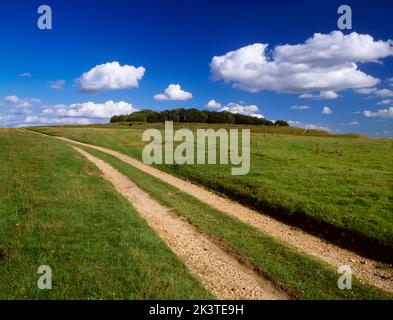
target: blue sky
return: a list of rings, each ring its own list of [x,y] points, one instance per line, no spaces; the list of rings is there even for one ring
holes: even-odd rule
[[[262,115],[269,119],[282,119],[291,121],[295,125],[311,128],[328,128],[333,132],[359,132],[374,136],[393,137],[393,80],[393,65],[392,20],[393,4],[390,0],[382,1],[165,1],[156,0],[134,1],[35,1],[2,1],[0,37],[2,45],[0,52],[0,126],[17,126],[21,125],[105,122],[111,113],[148,108],[157,110],[181,107],[205,108],[209,101],[215,100],[214,109]],[[338,8],[343,3],[352,7],[353,29],[337,33]],[[39,30],[37,26],[37,8],[43,4],[51,5],[53,17],[53,30]],[[175,85],[163,95],[170,84]]]

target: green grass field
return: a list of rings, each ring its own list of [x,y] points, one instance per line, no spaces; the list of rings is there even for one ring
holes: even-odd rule
[[[251,145],[251,172],[245,176],[230,176],[231,165],[160,165],[160,169],[206,186],[216,191],[273,216],[301,227],[310,232],[326,238],[341,245],[382,260],[392,260],[393,243],[393,140],[369,139],[355,135],[337,136],[324,134],[317,132],[307,132],[294,128],[275,128],[260,126],[252,128]],[[162,129],[162,125],[136,124],[131,126],[115,125],[76,127],[43,127],[34,129],[48,134],[61,136],[110,148],[141,159],[141,153],[145,144],[141,139],[142,131],[151,127]],[[187,127],[194,129],[199,125],[178,124],[177,128]],[[201,125],[218,129],[219,125]]]
[[[187,268],[140,217],[131,205],[114,190],[113,186],[104,180],[96,168],[64,142],[21,130],[1,129],[0,134],[0,272],[0,299],[205,299],[214,298],[190,272]],[[390,294],[363,284],[354,278],[352,290],[341,290],[337,288],[337,270],[318,260],[300,252],[217,210],[165,183],[122,162],[114,157],[88,148],[84,149],[110,164],[132,180],[155,199],[205,234],[227,252],[273,282],[295,299],[393,299]],[[64,127],[38,128],[43,131],[106,146],[138,157],[143,145],[139,139],[144,125],[136,128],[106,128],[84,127]],[[44,291],[37,289],[37,270],[40,265],[50,265],[53,272],[53,290]],[[285,136],[254,132],[253,137],[260,135],[266,140],[285,139],[289,144],[290,139],[318,139],[314,137]],[[183,167],[185,171],[176,171],[182,166],[160,167],[166,170],[186,177],[195,170],[196,166]],[[206,166],[206,171],[200,170],[200,174],[209,175],[216,179],[211,169],[224,176],[230,169],[217,166]],[[348,139],[334,138],[337,143],[348,143]],[[243,183],[244,177],[237,177],[239,183]],[[362,143],[359,139],[351,143]],[[270,152],[275,146],[272,142]]]
[[[66,144],[30,133],[24,133],[14,130],[0,129],[0,299],[209,299],[213,297],[189,271],[170,249],[166,246],[156,234],[139,216],[128,202],[118,194],[110,184],[100,177],[98,170]],[[40,290],[36,287],[39,276],[37,272],[39,265],[50,265],[53,273],[53,290]]]
[[[224,213],[212,208],[189,195],[166,183],[124,163],[114,157],[90,148],[83,148],[88,152],[110,164],[128,177],[151,196],[196,227],[201,232],[206,234],[233,256],[247,265],[251,265],[258,273],[263,275],[285,290],[293,299],[393,299],[391,295],[362,284],[355,279],[352,290],[340,290],[337,286],[337,272],[331,267],[313,258],[299,252],[263,234],[257,230]]]

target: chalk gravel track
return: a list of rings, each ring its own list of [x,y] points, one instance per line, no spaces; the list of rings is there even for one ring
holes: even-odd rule
[[[163,206],[153,199],[128,178],[110,165],[79,148],[72,147],[98,167],[106,180],[112,183],[117,191],[129,201],[141,216],[185,263],[188,267],[202,282],[211,292],[221,299],[288,299],[287,295],[276,287],[269,281],[261,277],[240,263],[234,258],[226,253],[205,236],[197,231],[190,224],[171,213],[169,208]]]
[[[130,165],[167,183],[196,198],[212,207],[228,214],[272,237],[302,252],[314,257],[328,264],[337,269],[343,265],[351,266],[353,274],[359,281],[376,287],[391,293],[393,293],[393,274],[392,270],[385,270],[377,267],[377,262],[373,260],[365,258],[355,253],[324,241],[299,229],[290,226],[278,221],[259,212],[246,207],[238,203],[216,194],[202,187],[176,177],[147,165],[127,155],[106,148],[74,141],[63,137],[54,137],[65,142],[72,143],[88,147],[109,154]]]

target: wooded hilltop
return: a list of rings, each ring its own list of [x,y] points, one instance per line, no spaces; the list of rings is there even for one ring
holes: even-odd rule
[[[128,115],[116,115],[112,117],[110,121],[111,123],[118,122],[136,122],[159,123],[167,121],[171,121],[185,123],[198,123],[221,124],[238,124],[255,125],[278,126],[289,126],[288,122],[281,120],[273,121],[253,116],[240,114],[236,114],[225,111],[220,112],[204,110],[179,108],[181,109],[165,110],[159,112],[147,109],[135,112]]]

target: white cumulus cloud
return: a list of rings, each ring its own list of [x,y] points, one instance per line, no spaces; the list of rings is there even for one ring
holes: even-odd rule
[[[336,99],[338,98],[338,94],[336,92],[332,91],[322,91],[318,94],[316,94],[308,93],[300,95],[299,98],[305,99],[324,100],[329,100]]]
[[[4,122],[15,119],[15,116],[13,115],[0,115],[0,122]]]
[[[39,99],[35,98],[18,98],[20,97],[14,95],[10,95],[3,98],[0,102],[0,107],[3,107],[8,108],[9,113],[18,114],[27,114],[32,112],[30,109],[31,107],[40,103],[42,102]]]
[[[393,105],[393,99],[386,99],[384,100],[383,100],[376,104],[381,105]]]
[[[290,120],[288,121],[287,121],[290,126],[298,126],[302,125],[302,122],[295,120]]]
[[[324,106],[321,113],[327,115],[329,115],[333,113],[332,109],[329,107],[325,106],[325,108]]]
[[[288,93],[330,92],[329,95],[333,98],[332,92],[348,89],[357,89],[374,87],[381,81],[359,70],[358,64],[368,62],[377,62],[382,59],[393,55],[393,41],[375,41],[371,35],[354,33],[345,35],[340,31],[334,31],[329,34],[316,33],[302,44],[291,45],[289,44],[277,46],[269,53],[268,44],[260,43],[255,43],[213,58],[210,64],[211,71],[214,79],[232,83],[234,87],[251,92],[257,92],[263,90]],[[321,99],[324,93],[320,93]]]
[[[59,105],[52,107],[45,108],[42,112],[44,114],[53,114],[61,116],[72,117],[100,118],[110,118],[115,115],[129,114],[138,110],[133,106],[133,105],[123,101],[117,102],[111,100],[104,103],[97,103],[91,102],[79,103],[68,105]]]
[[[382,89],[375,92],[375,94],[379,97],[393,97],[393,90],[387,89]]]
[[[240,114],[252,116],[260,118],[264,118],[265,117],[261,114],[259,109],[257,105],[245,105],[232,102],[229,103],[223,106],[222,104],[214,100],[212,100],[205,106],[208,108],[214,109],[218,112],[226,111],[229,112],[236,114]]]
[[[34,98],[20,98],[14,95],[10,95],[12,96],[7,96],[3,98],[3,101],[2,106],[23,107],[30,107],[36,104],[38,104],[42,102],[38,99]]]
[[[329,127],[316,125],[314,124],[308,124],[304,125],[304,128],[310,130],[320,130],[329,132],[331,131]]]
[[[221,103],[220,103],[215,100],[210,100],[206,105],[207,108],[216,109],[217,109],[221,108],[222,104],[221,106]]]
[[[354,91],[360,94],[368,95],[376,93],[378,90],[379,89],[372,87],[374,88],[365,88],[357,89]]]
[[[390,107],[385,109],[381,109],[375,112],[367,110],[363,111],[363,115],[367,117],[376,117],[389,118],[393,117],[393,107]]]
[[[228,103],[227,105],[220,108],[219,111],[226,111],[237,114],[241,114],[246,115],[262,118],[265,117],[261,114],[259,114],[259,110],[258,106],[254,105],[246,105],[246,106],[235,103],[231,102],[233,103]]]
[[[330,132],[331,130],[327,127],[314,124],[305,124],[300,121],[294,120],[291,120],[287,121],[290,126],[300,127],[301,128],[309,130],[320,130]]]
[[[171,84],[165,89],[164,93],[160,93],[155,95],[153,99],[161,101],[166,100],[181,100],[179,101],[192,99],[193,95],[189,92],[182,90],[180,85],[178,84]]]
[[[66,82],[65,80],[58,80],[54,81],[49,81],[49,87],[55,90],[59,90],[63,89]]]
[[[393,97],[393,90],[388,89],[366,88],[361,88],[363,89],[359,89],[355,90],[355,92],[366,95],[372,95],[378,97]]]
[[[41,125],[39,124],[50,125],[70,125],[75,124],[84,125],[91,124],[91,120],[86,118],[53,118],[34,116],[29,116],[24,119],[24,123],[29,125],[34,124]]]
[[[128,65],[121,65],[116,61],[98,65],[87,72],[83,73],[81,77],[77,81],[78,84],[81,91],[94,91],[113,90],[139,87],[139,81],[143,78],[145,71],[145,67],[136,67]]]

